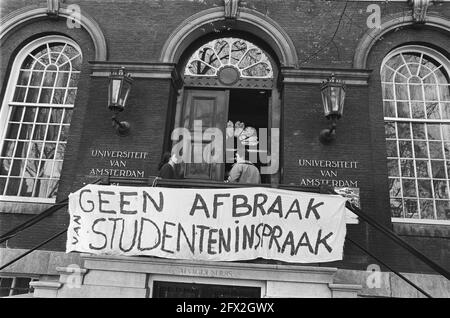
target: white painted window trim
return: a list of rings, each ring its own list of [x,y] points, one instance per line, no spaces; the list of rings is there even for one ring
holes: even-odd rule
[[[432,57],[435,59],[444,66],[449,74],[450,74],[450,60],[446,58],[443,54],[431,48],[423,46],[415,45],[406,45],[393,50],[383,59],[382,64],[383,65],[391,58],[395,55],[400,54],[398,53],[412,52],[423,53]]]
[[[450,220],[446,220],[426,219],[420,219],[402,218],[398,218],[394,217],[391,219],[393,223],[407,223],[422,224],[426,224],[445,225],[449,225],[450,227]]]
[[[429,56],[433,58],[443,66],[448,74],[450,74],[450,60],[446,58],[443,54],[431,48],[423,46],[415,45],[407,45],[395,49],[385,56],[382,62],[382,67],[394,56],[401,53],[413,52],[422,53]],[[450,225],[450,220],[428,219],[417,219],[405,218],[391,217],[392,223],[406,223],[423,224],[427,224]],[[385,122],[407,122],[430,123],[438,123],[445,124],[450,122],[450,120],[442,119],[423,119],[405,118],[383,117]],[[419,178],[415,177],[411,179],[417,180],[421,178]],[[384,95],[383,97],[383,104],[384,102]],[[450,188],[448,190],[450,193]],[[420,216],[420,210],[419,213]]]
[[[56,41],[68,44],[76,48],[82,55],[82,51],[79,45],[74,41],[67,37],[56,35],[51,35],[42,37],[30,42],[21,49],[15,58],[9,75],[8,82],[0,112],[0,152],[3,147],[5,136],[7,129],[7,123],[12,107],[9,106],[12,102],[21,67],[26,57],[35,49],[47,43]],[[37,203],[55,203],[57,199],[53,198],[26,197],[20,196],[12,196],[0,195],[0,201],[9,201]]]

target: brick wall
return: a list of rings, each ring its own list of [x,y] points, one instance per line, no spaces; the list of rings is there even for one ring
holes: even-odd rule
[[[435,45],[450,53],[449,35],[422,26],[414,28],[403,28],[387,35],[375,45],[369,56],[367,67],[373,70],[368,86],[348,86],[344,117],[338,122],[336,143],[326,146],[318,142],[318,133],[329,125],[323,115],[318,84],[286,84],[282,92],[283,142],[281,152],[284,162],[283,183],[299,183],[302,178],[319,178],[321,169],[301,168],[298,159],[332,159],[358,162],[358,168],[338,170],[338,179],[357,181],[361,191],[361,203],[363,210],[390,227],[381,90],[379,83],[379,68],[382,58],[393,48],[405,42],[417,42]],[[128,107],[119,117],[130,122],[132,133],[124,138],[114,134],[106,104],[107,90],[107,78],[91,77],[89,61],[95,59],[93,44],[85,29],[68,29],[64,20],[55,21],[43,19],[28,23],[18,28],[0,43],[1,50],[0,71],[1,99],[3,97],[12,61],[19,48],[39,35],[54,33],[66,35],[74,39],[80,46],[84,54],[83,66],[62,175],[59,198],[63,198],[71,191],[97,178],[89,175],[89,169],[100,163],[90,155],[93,149],[127,150],[149,152],[147,160],[131,162],[134,168],[144,170],[147,176],[156,174],[156,168],[165,144],[167,133],[166,125],[173,102],[173,88],[170,80],[135,79]],[[265,14],[279,24],[293,40],[301,67],[326,68],[351,68],[356,46],[367,30],[366,21],[370,14],[366,12],[368,3],[348,2],[344,13],[345,1],[278,0],[274,1],[248,0],[243,5]],[[75,3],[96,20],[105,35],[109,61],[144,62],[157,62],[163,45],[172,31],[184,20],[197,12],[220,5],[223,1],[179,1],[175,0],[153,1],[110,0],[102,1],[86,0],[68,1],[64,4]],[[392,250],[392,261],[405,270],[427,270],[404,255],[363,224],[349,226],[349,234],[379,255],[386,255]],[[66,226],[68,221],[67,214],[62,212],[45,223],[30,230],[18,239],[8,242],[10,247],[27,248]],[[430,237],[410,240],[422,251],[433,249],[448,250],[448,240]],[[406,3],[380,3],[383,20],[400,13],[411,15],[410,8]],[[346,266],[362,267],[371,261],[347,243],[346,247]],[[5,231],[27,219],[29,215],[0,213],[0,232]],[[46,1],[25,1],[7,0],[0,3],[2,16],[27,5],[45,5]],[[450,18],[450,4],[439,3],[432,6],[428,13]],[[442,264],[448,264],[448,254],[435,252],[431,256]],[[50,249],[64,249],[64,238],[46,247]]]

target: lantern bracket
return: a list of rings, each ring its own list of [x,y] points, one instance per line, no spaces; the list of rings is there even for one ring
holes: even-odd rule
[[[343,81],[337,80],[333,73],[331,76],[329,79],[322,83],[321,88],[321,93],[324,112],[325,117],[329,120],[331,120],[331,128],[324,129],[320,132],[319,139],[322,144],[329,144],[336,139],[336,126],[337,120],[341,118],[343,111],[344,104],[345,98],[345,84]]]
[[[336,139],[336,117],[332,117],[331,120],[332,120],[331,127],[326,129],[324,129],[320,132],[319,139],[322,144],[329,144]]]
[[[117,118],[117,113],[115,113],[112,117],[112,125],[113,127],[116,131],[119,136],[125,136],[129,135],[130,131],[130,124],[126,121],[119,121]]]
[[[111,72],[109,77],[108,96],[108,109],[114,113],[112,117],[112,126],[116,131],[119,136],[127,136],[130,131],[130,124],[125,121],[120,121],[117,119],[118,113],[124,111],[128,98],[131,89],[132,81],[130,74],[126,72],[125,68],[121,66],[121,68],[115,71]]]

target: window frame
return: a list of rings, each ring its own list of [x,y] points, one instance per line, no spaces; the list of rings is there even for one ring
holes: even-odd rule
[[[18,53],[14,59],[11,69],[5,93],[0,110],[0,151],[2,150],[5,141],[6,133],[8,128],[7,124],[13,107],[9,106],[14,104],[13,99],[22,66],[23,63],[30,53],[41,46],[51,42],[60,42],[74,47],[80,54],[83,59],[83,54],[79,45],[74,41],[66,36],[56,35],[47,35],[34,40],[24,46]],[[0,195],[0,202],[14,202],[37,203],[49,203],[51,204],[56,202],[56,198],[31,197],[7,195]],[[35,102],[35,104],[44,107],[55,107],[55,104],[47,104]],[[73,106],[61,105],[57,107],[72,109],[75,107]],[[77,83],[77,94],[78,92],[78,81]],[[71,123],[68,123],[69,128]]]
[[[382,62],[380,70],[380,77],[382,73],[383,68],[388,61],[395,56],[402,53],[417,53],[429,56],[430,57],[442,65],[448,76],[450,76],[450,60],[441,53],[429,47],[417,45],[406,45],[394,49],[385,56]],[[397,117],[386,117],[383,109],[383,127],[387,122],[400,123],[412,123],[435,124],[450,124],[450,119],[405,118]],[[450,225],[450,220],[432,219],[423,219],[419,218],[417,219],[401,217],[391,217],[392,222],[401,223],[431,224]],[[447,179],[449,197],[448,201],[450,202],[450,174]],[[382,90],[384,90],[384,82],[382,76],[380,80]],[[384,108],[385,99],[384,92],[382,98]],[[412,180],[420,180],[417,176],[413,176]],[[416,159],[413,155],[414,167],[416,164]],[[430,179],[433,187],[433,178],[431,174]],[[416,200],[420,200],[418,192]],[[436,201],[436,197],[432,197],[433,202]],[[443,161],[450,161],[444,157]],[[391,179],[388,172],[388,180]],[[450,81],[449,79],[448,84],[450,89]],[[402,194],[401,199],[406,197]],[[389,193],[389,200],[391,200],[391,196]],[[399,140],[397,133],[396,140]],[[388,139],[385,135],[385,141]],[[431,158],[428,158],[431,164]],[[420,211],[418,211],[419,216],[420,218]],[[386,160],[390,157],[386,156]],[[393,84],[395,80],[393,77]],[[423,98],[426,100],[424,94]],[[427,145],[428,143],[428,137],[427,139]],[[401,160],[400,158],[395,160]]]
[[[24,275],[22,276],[10,275],[2,273],[0,275],[0,282],[4,279],[11,279],[11,284],[8,286],[1,287],[2,290],[8,290],[8,296],[3,296],[6,297],[11,297],[11,296],[31,294],[33,293],[34,289],[33,287],[29,285],[29,283],[39,280],[38,276],[32,276]],[[24,291],[24,288],[20,288],[16,287],[17,285],[17,280],[19,279],[29,279],[28,288],[27,292],[23,293],[18,291]]]
[[[220,37],[207,42],[197,48],[190,56],[184,66],[183,73],[184,76],[200,78],[209,77],[220,78],[220,73],[221,69],[232,68],[236,70],[239,74],[237,80],[248,79],[268,80],[274,78],[274,68],[270,57],[262,48],[250,41],[239,37],[228,36],[226,37]],[[208,67],[215,72],[213,74],[196,74],[190,70],[190,65],[195,62],[198,62]],[[232,63],[232,53],[233,45],[239,42],[244,42],[246,47],[244,52],[240,58],[234,63]],[[247,75],[244,72],[253,68],[260,64],[267,64],[267,75],[263,76]],[[206,61],[199,57],[200,52],[207,49],[211,50],[217,58],[216,62],[220,65],[216,66]],[[215,46],[220,42],[225,42],[228,47],[228,52],[230,53],[226,62],[223,61],[223,57],[219,56]],[[251,56],[250,52],[256,50],[261,55],[261,59],[248,66],[241,67],[241,64],[245,62],[245,58]]]

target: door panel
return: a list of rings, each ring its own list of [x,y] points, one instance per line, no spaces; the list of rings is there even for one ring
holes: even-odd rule
[[[226,124],[228,117],[228,112],[229,90],[185,90],[185,96],[183,108],[183,124],[191,133],[191,146],[188,150],[188,156],[192,161],[189,163],[185,163],[184,172],[185,170],[185,178],[191,178],[217,180],[223,180],[224,176],[224,171],[223,156],[218,156],[219,161],[210,163],[205,162],[205,159],[211,160],[211,149],[212,145],[211,140],[202,137],[206,129],[211,128],[219,128],[222,133],[222,143],[224,146],[225,130]],[[220,150],[223,155],[223,149]]]

